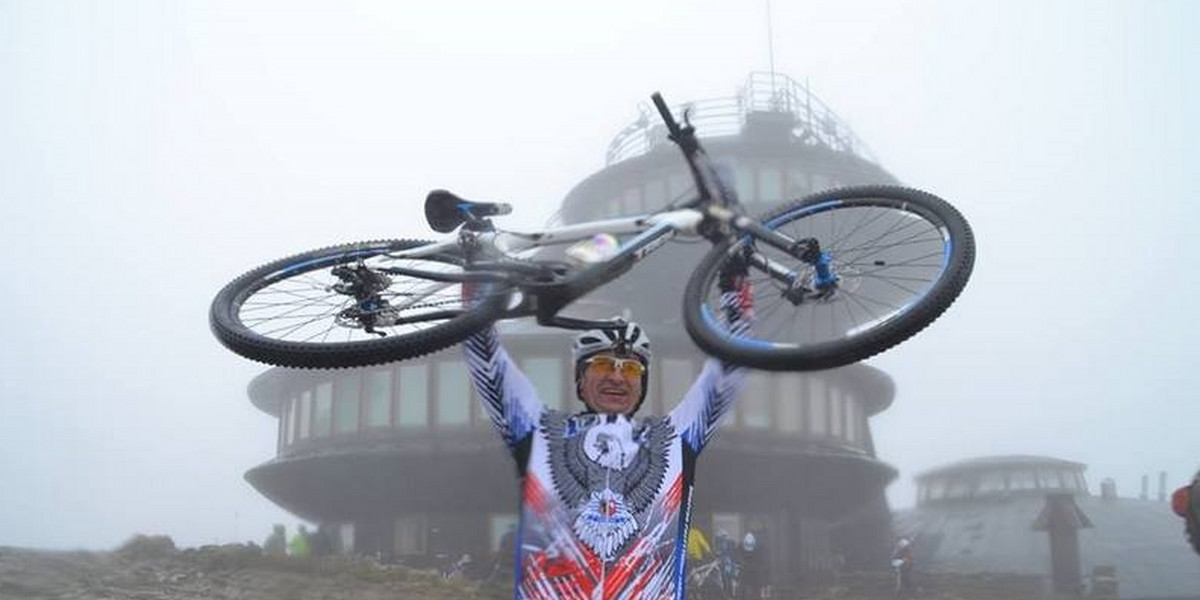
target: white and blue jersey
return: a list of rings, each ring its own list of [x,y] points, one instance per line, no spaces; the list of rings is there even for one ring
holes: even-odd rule
[[[469,371],[484,408],[516,460],[522,477],[520,526],[516,546],[516,599],[546,600],[683,599],[686,541],[696,460],[734,399],[745,371],[739,367],[710,358],[680,403],[667,416],[642,418],[594,413],[571,414],[544,406],[528,378],[517,368],[491,328],[474,335],[464,345]],[[748,293],[725,293],[726,312],[734,331],[744,331],[749,316]]]

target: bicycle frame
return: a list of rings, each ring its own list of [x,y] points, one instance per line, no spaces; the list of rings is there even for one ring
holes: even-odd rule
[[[536,233],[526,233],[502,231],[462,232],[457,240],[449,240],[410,250],[388,254],[395,259],[420,258],[460,252],[465,242],[492,249],[509,258],[522,258],[541,248],[574,243],[601,234],[633,237],[622,244],[612,256],[591,265],[562,281],[541,283],[519,278],[520,269],[511,264],[493,261],[471,261],[462,275],[436,274],[394,267],[389,272],[440,279],[448,283],[473,281],[484,282],[502,279],[517,286],[522,293],[522,302],[502,313],[501,318],[536,316],[539,324],[573,329],[618,326],[618,321],[591,321],[558,316],[558,312],[587,293],[621,276],[677,235],[697,237],[706,215],[697,209],[685,208],[666,212],[597,221],[559,227]]]
[[[587,222],[529,234],[495,231],[489,218],[471,216],[472,207],[489,210],[482,215],[503,214],[493,210],[498,205],[476,204],[448,196],[467,217],[457,239],[388,255],[399,259],[466,254],[463,275],[437,274],[402,268],[388,268],[386,272],[451,283],[502,281],[516,286],[521,293],[520,302],[500,314],[499,319],[535,316],[540,325],[576,329],[623,326],[622,320],[594,321],[557,316],[562,309],[586,294],[622,275],[676,235],[704,236],[715,244],[744,237],[762,241],[816,267],[817,295],[836,288],[838,277],[832,270],[830,254],[821,250],[816,239],[793,240],[741,214],[736,196],[727,190],[712,163],[702,149],[689,122],[681,128],[657,93],[652,97],[670,132],[670,139],[679,145],[695,181],[698,196],[673,210],[630,217]],[[632,235],[613,256],[587,267],[563,280],[544,282],[518,276],[522,273],[544,272],[542,266],[490,260],[489,253],[521,259],[541,247],[572,243],[600,234]],[[799,286],[797,273],[753,250],[746,255],[747,263],[786,285],[786,298],[798,305],[815,291]],[[477,249],[482,247],[484,260],[478,260]],[[432,314],[423,318],[443,318],[444,314]]]

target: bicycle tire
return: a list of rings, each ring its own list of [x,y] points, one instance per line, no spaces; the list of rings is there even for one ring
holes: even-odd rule
[[[420,240],[383,240],[337,245],[287,257],[253,269],[229,283],[215,296],[210,309],[210,327],[219,341],[233,352],[252,360],[276,366],[320,369],[361,367],[422,356],[458,343],[481,328],[490,325],[506,305],[508,290],[490,284],[493,293],[479,294],[468,311],[461,306],[461,284],[450,284],[407,275],[388,274],[389,285],[377,295],[385,300],[402,301],[401,306],[385,302],[383,308],[374,305],[377,316],[391,310],[391,314],[431,317],[429,322],[383,326],[384,337],[345,321],[346,310],[369,314],[355,298],[332,288],[344,280],[333,274],[334,267],[365,265],[370,268],[396,266],[432,271],[461,272],[461,261],[456,254],[401,261],[388,257],[388,253],[415,248],[432,243]]]
[[[961,293],[974,267],[975,243],[969,224],[953,206],[932,194],[909,188],[879,185],[838,188],[819,192],[768,211],[758,221],[770,229],[782,231],[794,239],[814,237],[834,255],[833,263],[841,278],[837,292],[827,300],[810,300],[797,305],[782,296],[781,284],[764,273],[751,270],[756,318],[752,332],[744,337],[735,336],[714,316],[719,313],[718,276],[728,257],[750,241],[747,237],[718,244],[706,255],[690,277],[685,290],[683,311],[686,330],[701,350],[722,359],[753,368],[774,371],[801,371],[833,368],[866,359],[908,339],[937,319]],[[812,281],[812,267],[776,249],[756,244],[756,250],[788,266],[803,281]],[[835,322],[848,318],[853,326],[839,332]],[[872,316],[871,306],[889,307],[880,315]],[[891,299],[906,294],[912,296],[902,303]],[[793,315],[780,308],[792,304]],[[819,330],[830,323],[828,336]],[[806,324],[800,311],[809,312]],[[862,324],[855,313],[865,313]]]

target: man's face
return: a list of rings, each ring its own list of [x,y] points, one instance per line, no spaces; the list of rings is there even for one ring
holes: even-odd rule
[[[631,357],[618,357],[609,351],[593,356],[583,372],[580,388],[583,402],[595,413],[630,414],[637,405],[642,393],[641,363]],[[631,361],[636,367],[622,361]]]

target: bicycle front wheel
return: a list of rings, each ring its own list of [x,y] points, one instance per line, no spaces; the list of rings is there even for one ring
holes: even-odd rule
[[[461,257],[454,251],[417,259],[395,259],[390,253],[421,247],[431,242],[411,240],[392,240],[345,244],[300,254],[269,263],[240,276],[219,292],[210,309],[210,325],[218,340],[232,351],[252,360],[278,366],[306,368],[343,368],[365,366],[416,357],[453,345],[495,320],[506,304],[508,290],[489,283],[487,292],[478,292],[468,311],[461,298],[461,282],[439,280],[440,274],[452,278],[463,273]]]
[[[750,270],[756,319],[751,333],[744,337],[734,335],[720,322],[719,274],[729,257],[744,250],[748,237],[715,246],[699,265],[686,286],[683,311],[686,329],[703,351],[729,361],[764,370],[797,371],[832,368],[859,361],[895,346],[919,332],[942,314],[963,290],[973,267],[975,244],[969,224],[951,204],[926,192],[894,186],[860,186],[823,191],[771,210],[759,219],[762,224],[795,240],[816,240],[821,250],[829,253],[829,265],[837,283],[819,275],[814,266],[763,243],[753,248],[777,267],[776,277],[754,268]],[[780,270],[790,271],[790,281],[781,281]]]

